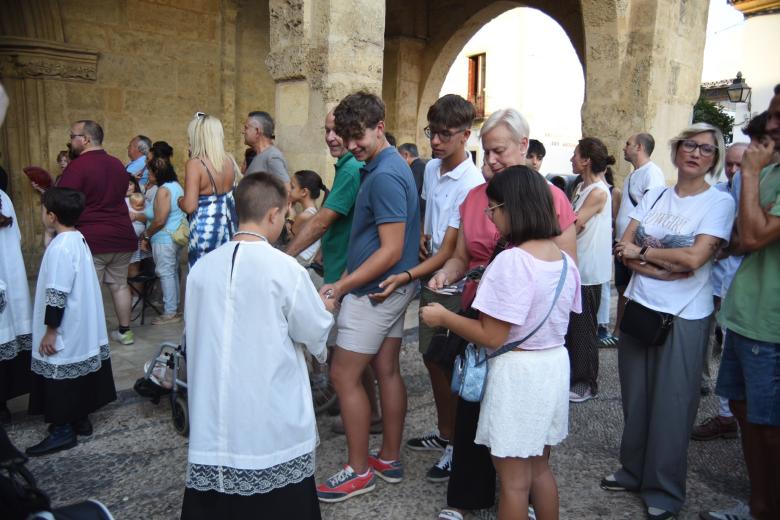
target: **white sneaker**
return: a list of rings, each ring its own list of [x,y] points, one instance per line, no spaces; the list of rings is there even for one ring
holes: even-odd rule
[[[573,390],[570,391],[569,396],[569,401],[573,403],[581,403],[595,398],[590,389],[586,388],[581,394]]]
[[[735,506],[729,509],[709,512],[703,512],[699,515],[702,520],[755,520],[751,513],[748,505],[742,502],[738,502]]]
[[[119,332],[119,330],[115,330],[111,332],[110,338],[118,342],[123,345],[130,345],[134,343],[134,334],[132,330],[129,330],[124,333]]]

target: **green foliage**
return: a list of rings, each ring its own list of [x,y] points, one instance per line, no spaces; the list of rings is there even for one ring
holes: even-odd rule
[[[723,133],[725,142],[728,144],[732,141],[732,130],[734,123],[734,118],[727,114],[722,107],[705,99],[703,96],[700,96],[694,107],[693,116],[693,123],[704,122],[719,128]]]

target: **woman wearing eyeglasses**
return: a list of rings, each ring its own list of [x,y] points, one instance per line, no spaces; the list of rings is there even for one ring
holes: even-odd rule
[[[671,140],[671,159],[678,170],[677,183],[671,188],[660,187],[649,190],[631,215],[631,222],[614,252],[634,273],[625,293],[629,301],[621,326],[622,333],[618,344],[619,372],[625,425],[620,450],[621,469],[602,480],[601,485],[605,490],[638,492],[645,503],[649,520],[673,519],[684,505],[687,449],[700,398],[700,381],[713,309],[711,272],[714,255],[730,240],[736,206],[731,196],[710,186],[706,179],[721,172],[724,159],[724,143],[721,131],[706,123],[696,123]],[[656,322],[660,318],[673,319],[671,328],[661,344],[652,347],[649,335],[637,333],[637,325]],[[635,316],[643,319],[631,319],[631,305]]]
[[[233,192],[237,167],[234,160],[224,149],[224,133],[222,123],[215,117],[198,112],[188,126],[188,136],[190,155],[185,167],[185,177],[184,196],[178,199],[178,207],[190,216],[190,225],[188,259],[190,268],[202,256],[230,240],[237,225]]]
[[[453,439],[453,457],[447,495],[448,507],[440,512],[439,520],[462,520],[464,511],[489,508],[494,505],[496,476],[488,448],[474,443],[481,405],[458,398]],[[429,282],[428,287],[436,290],[460,280],[469,272],[481,266],[486,266],[500,250],[499,242],[500,234],[489,215],[496,208],[489,204],[486,183],[471,190],[460,207],[461,221],[454,254]],[[517,110],[509,108],[495,111],[482,126],[480,136],[485,154],[485,161],[493,175],[499,175],[510,166],[525,165],[528,146],[529,124]],[[552,239],[559,248],[576,260],[575,215],[567,197],[562,191],[548,183],[553,200],[553,204],[561,234]],[[477,282],[469,277],[462,292],[461,307],[469,310],[476,294]]]

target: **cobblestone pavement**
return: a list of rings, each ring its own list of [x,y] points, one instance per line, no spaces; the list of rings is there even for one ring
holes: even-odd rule
[[[119,401],[92,415],[96,433],[73,449],[30,461],[28,467],[38,479],[40,487],[50,493],[55,505],[92,497],[103,501],[118,519],[177,519],[183,493],[187,440],[173,432],[169,404],[165,401],[155,405],[138,397],[130,390],[121,390]],[[604,492],[599,487],[599,480],[616,469],[622,421],[616,363],[617,350],[601,349],[600,395],[598,399],[571,407],[569,438],[553,450],[552,465],[560,488],[561,519],[643,519],[645,515],[641,500],[633,494]],[[407,479],[395,486],[379,480],[375,492],[338,504],[322,504],[324,519],[432,519],[445,503],[446,485],[429,483],[424,478],[425,472],[438,458],[438,453],[403,451]],[[688,460],[688,500],[680,519],[695,519],[699,510],[726,507],[747,496],[748,485],[737,439],[691,443]],[[435,424],[434,409],[427,376],[416,347],[416,329],[409,329],[401,356],[402,371],[408,388],[409,404],[405,433],[406,438],[429,431]],[[331,417],[323,416],[318,419],[321,442],[317,452],[317,477],[320,482],[342,465],[346,454],[344,438],[331,432]],[[17,412],[7,432],[18,447],[27,447],[43,437],[45,426],[38,420]],[[716,398],[703,397],[699,417],[705,417],[716,410]],[[495,511],[479,511],[470,518],[495,518]],[[379,445],[380,436],[372,436],[372,447]]]

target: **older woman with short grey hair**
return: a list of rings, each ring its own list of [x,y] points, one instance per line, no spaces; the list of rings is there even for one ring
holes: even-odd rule
[[[687,449],[699,402],[702,367],[709,334],[709,324],[713,310],[711,275],[713,257],[730,239],[736,207],[731,196],[710,186],[706,179],[719,173],[723,165],[724,143],[720,130],[704,122],[687,128],[670,142],[672,162],[678,168],[675,186],[650,189],[631,215],[631,222],[614,252],[634,273],[625,294],[629,301],[623,318],[618,346],[619,372],[625,425],[620,450],[621,469],[601,481],[604,490],[637,492],[645,502],[649,520],[674,519],[684,505]],[[670,329],[660,325],[671,320]],[[655,333],[667,329],[666,335]],[[656,324],[647,330],[646,324]]]

